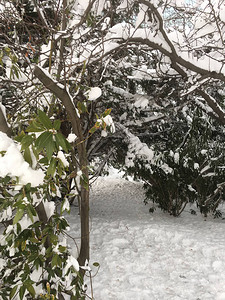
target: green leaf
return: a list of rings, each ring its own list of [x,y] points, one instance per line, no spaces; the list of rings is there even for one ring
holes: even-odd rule
[[[39,159],[39,153],[34,145],[31,146],[32,150],[32,151],[34,155],[37,160]]]
[[[83,186],[88,192],[89,188],[89,182],[87,177],[83,174],[82,173],[81,180],[81,186]]]
[[[25,286],[21,286],[19,291],[19,295],[20,299],[21,300],[23,299],[25,292],[26,289]]]
[[[10,299],[12,299],[15,294],[17,290],[17,287],[19,286],[14,286],[10,292]]]
[[[6,185],[10,182],[11,178],[10,176],[6,176],[3,180],[3,183]],[[6,195],[5,194],[5,196],[6,196]],[[11,196],[11,195],[10,194],[10,196]]]
[[[31,183],[27,183],[25,186],[25,189],[26,193],[29,193],[31,190]],[[27,195],[27,196],[28,196],[29,195]]]
[[[32,297],[33,298],[35,298],[35,294],[36,294],[33,286],[31,285],[33,284],[27,284],[26,287],[28,291]]]
[[[55,134],[56,143],[58,147],[61,146],[64,151],[67,152],[71,149],[71,146],[65,138],[61,133],[56,133],[58,134]]]
[[[51,262],[51,266],[53,267],[58,265],[58,254],[54,254]]]
[[[30,150],[29,148],[26,148],[24,152],[24,158],[27,163],[29,163],[29,165],[32,165],[32,161],[33,163],[31,155]]]
[[[41,132],[45,130],[45,127],[43,126],[35,120],[33,120],[33,122],[27,127],[26,132]]]
[[[11,70],[12,72],[13,77],[14,79],[16,75],[17,80],[18,78],[19,80],[19,70],[16,65],[13,65]],[[14,75],[15,73],[15,76]]]
[[[52,158],[50,162],[50,164],[47,170],[47,175],[51,175],[53,178],[56,168],[56,162],[57,162],[55,158]]]
[[[25,132],[23,130],[19,135],[14,138],[16,141],[20,143],[24,137],[25,136]]]
[[[33,216],[29,208],[27,206],[27,213],[32,222],[34,222]]]
[[[60,129],[61,125],[61,121],[59,120],[55,120],[53,125],[54,129],[58,131]]]
[[[82,102],[78,101],[77,103],[77,107],[80,114],[82,113],[86,113],[87,111],[87,107],[84,102]]]
[[[56,151],[55,143],[53,139],[53,134],[50,139],[49,137],[48,144],[46,147],[46,153],[48,160],[50,160],[54,151]]]
[[[23,252],[26,248],[26,240],[23,240],[21,243],[21,249]]]
[[[48,164],[48,158],[46,157],[44,157],[40,159],[39,162],[40,163],[46,165]]]
[[[103,112],[103,117],[104,117],[110,114],[112,110],[110,107],[109,109],[105,110],[104,114]]]
[[[59,245],[59,251],[62,253],[66,251],[67,249],[67,248],[61,245]]]
[[[51,121],[47,115],[43,111],[39,110],[38,113],[38,117],[39,121],[43,124],[46,129],[53,129],[53,126]]]
[[[23,217],[24,211],[24,209],[18,209],[18,210],[13,220],[13,225],[17,224],[19,220]]]
[[[30,204],[28,204],[28,206],[33,216],[36,216],[37,215],[36,211],[32,205]]]
[[[94,125],[89,131],[90,134],[91,132],[91,134],[95,133],[98,128],[97,129]]]
[[[37,215],[35,210],[32,205],[28,204],[27,207],[27,213],[32,222],[34,222],[33,216],[36,216]]]
[[[52,133],[47,131],[47,132],[42,133],[37,139],[35,143],[36,147],[40,150],[44,148],[45,147],[47,147],[49,142],[51,142],[53,138],[52,135],[53,135]]]
[[[33,142],[34,140],[33,136],[29,135],[25,135],[22,139],[21,141],[22,147],[21,149],[23,150],[30,146]]]

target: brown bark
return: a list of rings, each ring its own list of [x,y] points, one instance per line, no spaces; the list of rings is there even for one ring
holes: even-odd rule
[[[42,223],[42,230],[44,229],[46,224],[48,223],[48,219],[45,208],[43,202],[40,202],[40,203],[35,209],[39,218],[39,219]],[[50,247],[51,245],[51,243],[49,238],[47,235],[47,238],[44,246],[45,246],[46,249]],[[51,259],[49,259],[48,263],[50,263]]]
[[[3,112],[1,106],[0,107],[0,131],[1,131],[5,133],[10,137],[12,134],[11,128],[8,125]]]

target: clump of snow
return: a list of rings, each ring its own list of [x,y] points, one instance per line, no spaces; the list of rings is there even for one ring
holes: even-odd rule
[[[51,201],[46,201],[44,202],[43,202],[46,214],[48,219],[52,218],[51,217],[55,212],[55,202]]]
[[[21,231],[25,230],[27,228],[33,223],[29,217],[28,217],[26,213],[22,218],[19,223],[20,223],[21,229]]]
[[[5,262],[6,263],[4,259],[0,258],[0,269],[1,269],[5,266]]]
[[[174,171],[171,167],[167,166],[169,165],[165,163],[160,166],[163,171],[167,174],[173,174],[174,172]]]
[[[143,109],[147,107],[149,103],[149,100],[145,97],[141,95],[141,96],[138,97],[134,104],[135,107],[137,108],[141,108]]]
[[[70,143],[76,142],[75,141],[77,137],[75,134],[71,133],[70,133],[67,138],[67,141]]]
[[[81,190],[81,180],[82,172],[80,169],[77,173],[75,180],[75,183],[77,184],[75,184],[78,190]]]
[[[98,87],[93,87],[89,90],[87,98],[89,99],[87,100],[93,101],[99,98],[102,94],[102,92],[100,88]]]
[[[97,121],[101,127],[104,123],[104,127],[105,127],[105,125],[107,126],[111,133],[114,133],[115,131],[115,127],[112,117],[110,115],[106,115],[108,116],[102,117],[102,118],[97,120]],[[106,137],[108,133],[107,132],[105,128],[102,130],[101,135],[102,137]]]
[[[22,155],[19,150],[19,147],[15,144],[13,140],[8,137],[4,132],[0,132],[0,150],[3,154],[0,157],[0,166],[1,164],[0,173],[0,177],[4,177],[8,175],[14,178],[17,177],[19,178],[19,184],[25,185],[30,183],[32,187],[35,187],[42,184],[45,176],[44,172],[41,170],[36,170],[32,169],[29,165],[24,159]]]
[[[128,0],[122,0],[121,3],[117,8],[117,12],[120,12],[118,11],[123,10],[127,8],[128,6]]]
[[[0,213],[0,220],[1,222],[7,220],[9,220],[12,216],[12,210],[11,206],[9,206]]]
[[[57,158],[59,158],[62,162],[64,166],[64,167],[68,167],[69,165],[69,163],[66,158],[63,152],[62,151],[58,151]]]
[[[67,198],[65,198],[63,203],[62,208],[61,210],[63,211],[61,212],[68,211],[69,213],[70,209],[70,204]]]
[[[199,164],[198,163],[194,163],[194,169],[199,169]]]
[[[78,273],[79,269],[79,264],[77,260],[71,255],[67,258],[67,264],[64,270],[65,275],[67,273],[69,268],[72,267],[74,267],[75,271],[77,271]]]
[[[30,277],[30,279],[34,282],[39,282],[43,276],[43,269],[39,267],[37,270],[36,268],[31,272]],[[44,294],[45,292],[41,284],[36,285],[35,283],[33,286],[37,295]]]
[[[201,154],[204,155],[209,151],[204,149],[202,151],[201,149]]]
[[[114,133],[115,131],[115,127],[112,117],[109,115],[108,115],[104,117],[103,120],[105,122],[106,126],[110,128],[111,133]]]
[[[110,22],[110,18],[108,17],[107,16],[104,20],[104,22],[103,22],[101,30],[104,31],[106,29],[107,29],[108,26]]]
[[[144,159],[150,163],[153,162],[154,156],[154,151],[148,147],[146,143],[142,143],[139,138],[134,135],[130,133],[129,134],[129,143],[127,155],[125,161],[126,166],[129,167],[133,167],[134,165],[134,161],[135,157]]]
[[[178,152],[177,151],[174,155],[174,162],[178,164],[179,162],[180,157]]]

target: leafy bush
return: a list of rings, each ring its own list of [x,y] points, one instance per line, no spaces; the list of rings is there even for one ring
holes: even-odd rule
[[[225,192],[225,184],[224,180],[225,176],[224,163],[223,144],[224,134],[210,123],[210,119],[206,119],[201,111],[196,110],[192,117],[192,121],[188,124],[185,118],[181,117],[179,121],[174,122],[169,131],[165,131],[168,137],[162,138],[149,149],[146,144],[139,141],[130,153],[133,164],[127,164],[128,168],[128,173],[133,173],[135,177],[144,181],[144,187],[146,190],[146,201],[151,200],[159,206],[163,211],[167,211],[174,216],[179,216],[188,203],[196,203],[201,213],[206,215],[211,212],[216,216],[218,206],[224,198]],[[187,130],[182,134],[179,133],[179,126]],[[151,158],[147,154],[152,151]],[[152,207],[151,211],[155,210]]]
[[[79,273],[79,265],[76,258],[72,256],[68,249],[65,234],[68,224],[62,213],[69,208],[69,195],[65,195],[60,210],[52,199],[57,195],[61,195],[61,191],[68,182],[68,167],[66,155],[71,146],[60,132],[60,121],[51,121],[44,112],[39,111],[37,118],[33,121],[27,129],[27,135],[23,131],[16,139],[21,145],[22,156],[16,143],[1,132],[0,155],[1,164],[0,179],[0,221],[6,226],[0,240],[0,298],[4,300],[13,299],[59,299],[62,293],[70,294],[70,299],[84,299],[82,288],[82,278]]]

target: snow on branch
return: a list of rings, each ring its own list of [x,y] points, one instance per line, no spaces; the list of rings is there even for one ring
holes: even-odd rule
[[[219,120],[221,124],[225,125],[225,112],[222,108],[216,101],[215,99],[206,92],[201,89],[198,89],[198,94],[206,101],[209,106],[218,116]]]

